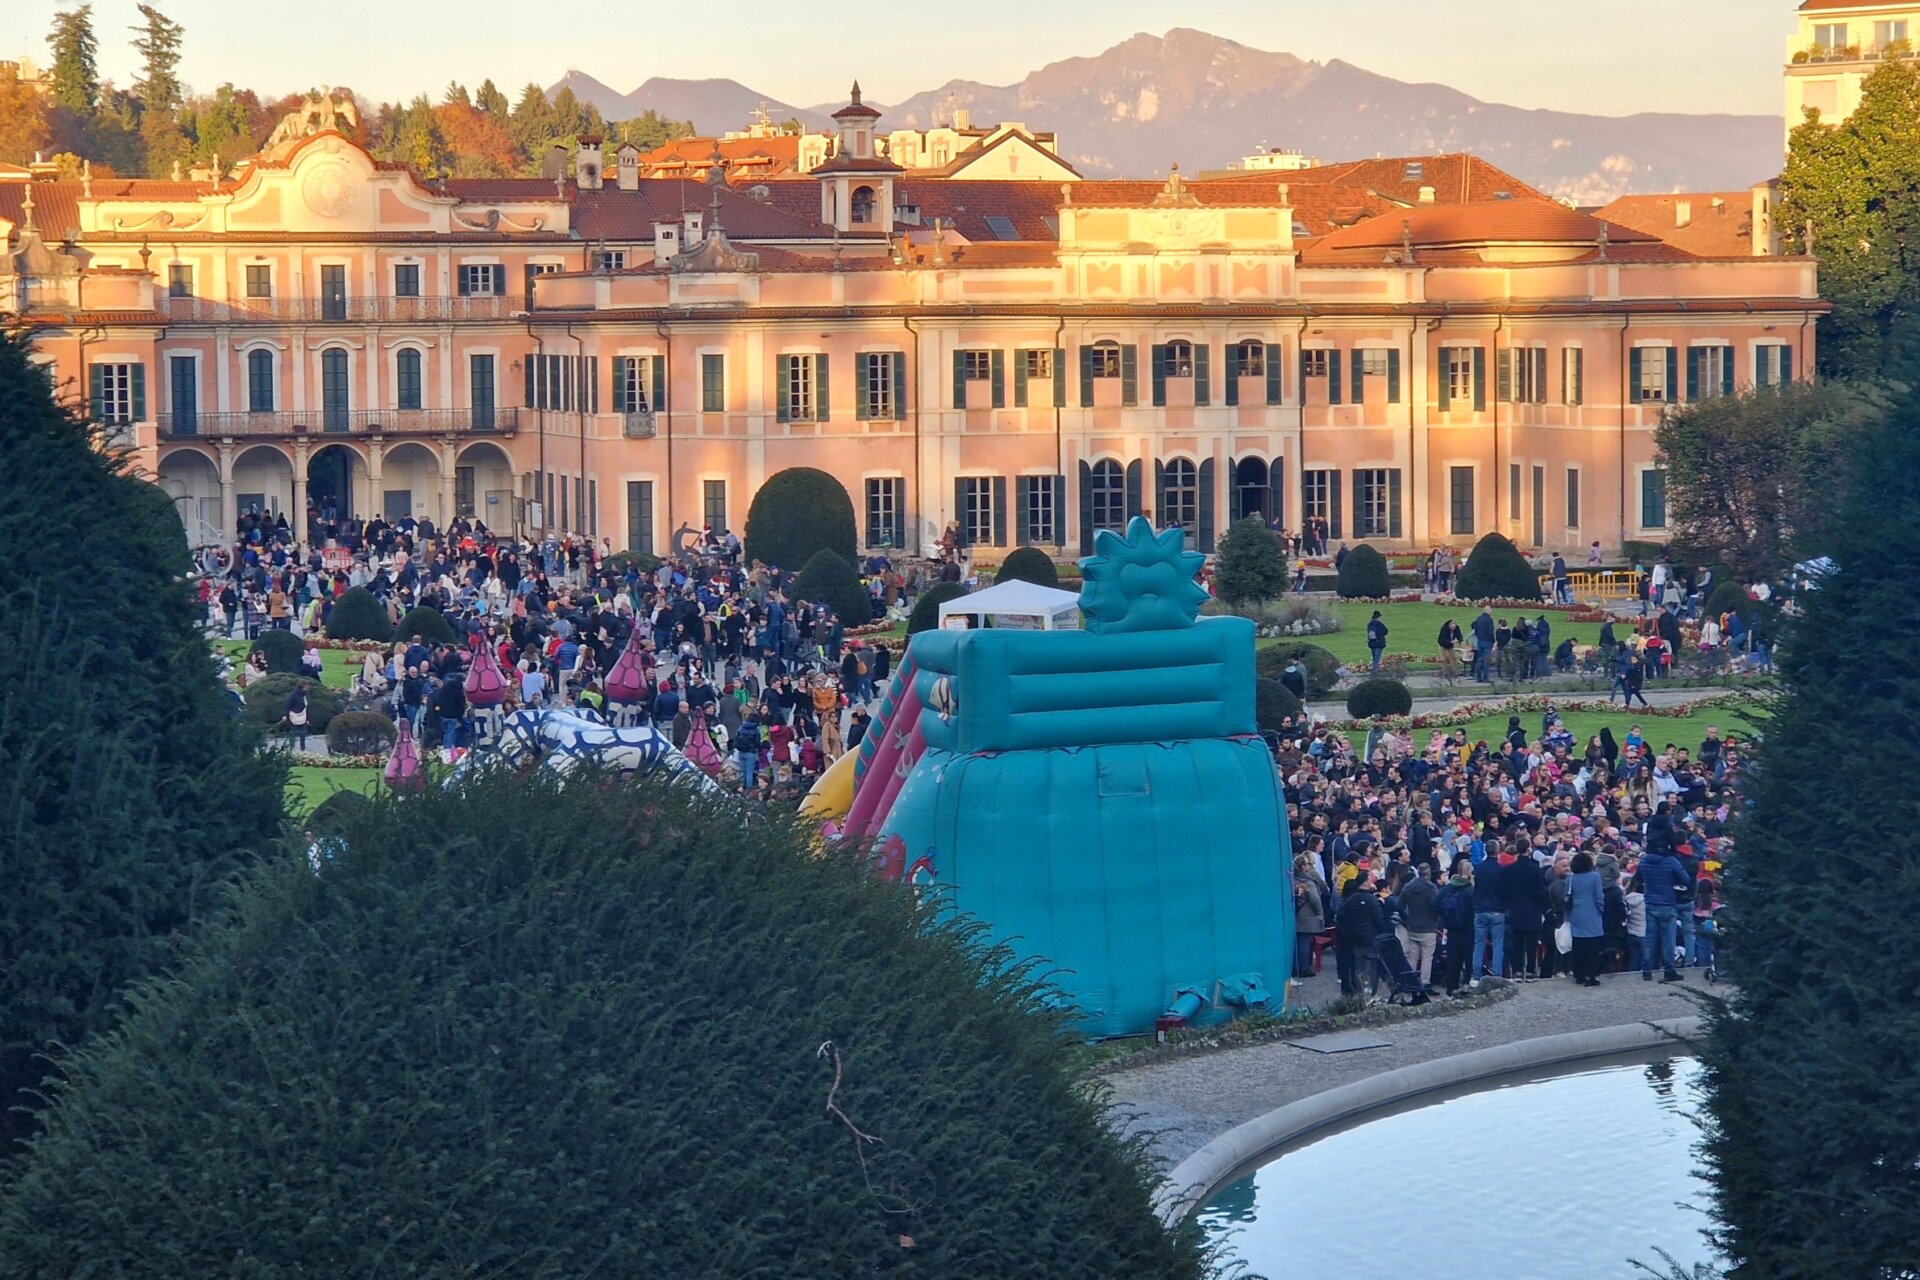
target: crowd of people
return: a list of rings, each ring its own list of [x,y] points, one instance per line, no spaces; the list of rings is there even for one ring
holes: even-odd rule
[[[471,745],[473,722],[463,688],[475,643],[492,647],[509,682],[509,708],[565,708],[610,712],[606,676],[634,634],[651,696],[616,709],[666,732],[680,748],[698,733],[713,745],[724,783],[766,796],[797,796],[836,756],[860,744],[894,658],[887,646],[848,635],[844,621],[825,605],[793,597],[793,574],[779,566],[743,561],[739,539],[710,531],[687,541],[678,556],[656,562],[616,556],[584,539],[552,538],[533,543],[498,536],[477,521],[457,519],[442,532],[425,520],[343,522],[332,528],[326,547],[295,542],[285,520],[248,512],[232,548],[203,558],[202,600],[211,632],[230,637],[278,627],[309,638],[302,672],[318,681],[325,663],[311,639],[324,634],[336,602],[351,587],[366,587],[396,625],[420,605],[437,610],[457,639],[437,644],[422,634],[399,635],[383,652],[367,652],[352,680],[349,703],[388,714],[453,755]],[[857,566],[875,617],[899,619],[926,585],[963,572],[958,557],[918,563],[875,554]],[[307,740],[307,697],[304,682],[290,694],[282,726],[297,747]],[[242,687],[267,673],[257,650],[235,675]]]
[[[1621,969],[1680,982],[1687,967],[1712,966],[1720,871],[1733,852],[1727,825],[1739,801],[1745,752],[1738,738],[1710,728],[1696,750],[1671,742],[1655,745],[1636,724],[1621,742],[1605,729],[1581,745],[1550,707],[1533,734],[1514,715],[1501,742],[1468,742],[1464,730],[1432,731],[1422,745],[1407,731],[1382,733],[1357,752],[1345,734],[1302,722],[1284,728],[1278,750],[1292,835],[1297,978],[1317,971],[1319,952],[1332,943],[1344,993],[1372,994],[1383,972],[1379,942],[1390,935],[1400,946],[1423,994],[1455,993],[1488,976],[1525,982],[1565,974],[1586,987]]]

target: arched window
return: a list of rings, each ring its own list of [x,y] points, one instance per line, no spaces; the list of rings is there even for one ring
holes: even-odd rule
[[[1090,376],[1097,379],[1120,378],[1122,369],[1121,349],[1117,342],[1110,340],[1104,340],[1094,344],[1090,350],[1089,365]]]
[[[248,383],[248,412],[271,412],[275,407],[274,373],[275,359],[273,351],[263,348],[256,348],[248,352],[247,359]]]
[[[1232,517],[1236,520],[1251,516],[1269,518],[1269,487],[1270,475],[1268,463],[1258,457],[1242,458],[1235,465],[1234,472]]]
[[[1192,532],[1197,527],[1199,486],[1196,467],[1189,459],[1175,459],[1164,464],[1162,471],[1162,485],[1159,497],[1160,523],[1163,528],[1177,526]]]
[[[875,193],[872,187],[864,185],[854,189],[851,198],[851,221],[857,225],[873,222],[875,214]]]
[[[1255,339],[1247,339],[1236,345],[1234,367],[1239,376],[1265,377],[1265,343]]]
[[[396,354],[396,407],[405,410],[416,410],[422,408],[422,365],[420,352],[413,348],[402,348]]]
[[[1092,465],[1090,493],[1093,527],[1095,531],[1124,529],[1127,519],[1126,488],[1124,470],[1117,461],[1105,460]]]
[[[1194,373],[1194,357],[1192,344],[1185,340],[1173,340],[1165,345],[1166,373],[1167,377],[1192,377]]]

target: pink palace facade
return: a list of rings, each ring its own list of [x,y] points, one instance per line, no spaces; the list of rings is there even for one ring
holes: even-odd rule
[[[1661,538],[1667,519],[1651,431],[1668,405],[1809,375],[1819,303],[1811,259],[1703,256],[1560,205],[1471,156],[1410,157],[1222,180],[1040,182],[909,177],[876,151],[877,115],[855,91],[832,158],[806,175],[735,186],[718,162],[703,181],[641,179],[632,148],[605,157],[593,142],[549,178],[424,181],[327,129],[288,142],[218,181],[0,180],[0,306],[31,321],[40,355],[174,497],[195,539],[215,539],[245,507],[480,518],[496,529],[584,533],[618,548],[665,549],[683,526],[742,527],[755,489],[781,468],[814,466],[840,479],[868,545],[926,549],[951,520],[986,559],[1023,543],[1074,556],[1135,512],[1185,526],[1204,550],[1237,515],[1328,519],[1336,539],[1392,547],[1462,546],[1494,529],[1538,550]]]

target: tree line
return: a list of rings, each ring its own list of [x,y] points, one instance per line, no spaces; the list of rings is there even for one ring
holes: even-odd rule
[[[141,23],[130,30],[140,70],[124,89],[101,77],[91,3],[56,13],[48,36],[51,60],[45,87],[22,81],[13,67],[0,68],[0,162],[25,164],[39,154],[50,156],[64,174],[77,174],[85,162],[96,176],[170,177],[178,170],[230,164],[258,152],[280,120],[314,95],[312,90],[270,97],[227,81],[210,93],[191,93],[178,74],[186,29],[152,4],[138,4]],[[646,151],[694,132],[690,121],[668,119],[651,109],[632,119],[610,122],[565,86],[550,99],[537,83],[527,83],[513,102],[489,77],[474,92],[458,81],[449,84],[436,103],[423,93],[406,102],[368,104],[340,87],[333,94],[353,98],[362,123],[360,141],[378,158],[407,164],[426,178],[537,175],[543,155],[555,144],[574,150],[581,135],[603,136],[613,145],[630,142]]]

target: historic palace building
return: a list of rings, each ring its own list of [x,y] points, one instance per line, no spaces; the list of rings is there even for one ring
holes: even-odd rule
[[[211,539],[245,507],[480,518],[496,529],[579,532],[624,548],[664,548],[678,528],[739,527],[757,486],[783,467],[817,466],[844,484],[869,545],[924,548],[951,522],[984,552],[1028,543],[1074,555],[1135,512],[1185,526],[1205,549],[1231,519],[1254,512],[1290,528],[1320,516],[1339,540],[1425,548],[1499,530],[1536,549],[1661,537],[1667,517],[1651,432],[1669,406],[1808,375],[1819,303],[1812,260],[1755,255],[1734,237],[1689,248],[1652,230],[1634,230],[1561,206],[1481,161],[1460,154],[1368,161],[1190,182],[976,179],[902,168],[881,153],[878,115],[855,90],[831,155],[806,172],[729,181],[723,156],[693,179],[642,178],[633,148],[606,157],[590,139],[565,172],[529,179],[431,180],[373,160],[322,110],[289,122],[266,152],[214,181],[0,178],[0,306],[30,321],[42,357],[176,499],[192,534]]]

